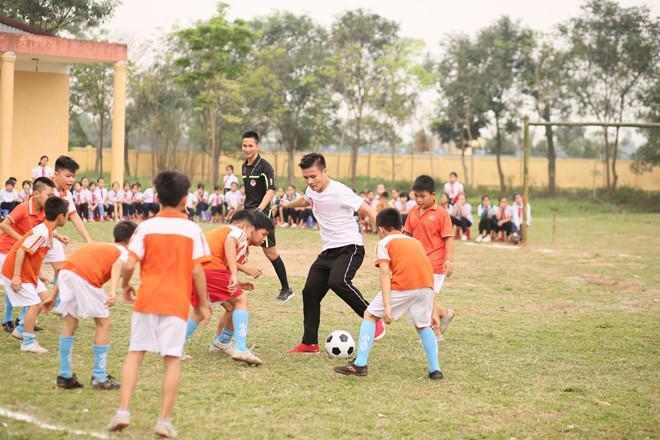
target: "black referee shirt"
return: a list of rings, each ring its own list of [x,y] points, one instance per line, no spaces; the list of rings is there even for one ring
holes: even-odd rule
[[[245,200],[244,204],[246,209],[252,209],[257,208],[263,199],[267,191],[271,189],[275,191],[274,171],[270,163],[258,155],[252,166],[247,164],[247,159],[242,166],[242,177],[245,188]],[[268,212],[270,209],[270,203],[264,211]]]

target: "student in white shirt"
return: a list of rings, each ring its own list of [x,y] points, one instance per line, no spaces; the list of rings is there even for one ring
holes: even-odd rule
[[[226,166],[226,175],[223,176],[223,183],[224,193],[231,191],[231,186],[234,182],[238,186],[239,182],[238,177],[234,173],[234,166],[230,164]]]
[[[499,207],[496,216],[496,220],[495,231],[503,235],[508,239],[513,231],[512,214],[511,208],[508,204],[508,200],[506,196],[501,196],[499,199]]]
[[[52,178],[54,173],[53,169],[47,166],[48,160],[49,160],[48,156],[44,155],[40,157],[39,163],[36,167],[32,169],[31,175],[33,180],[40,177],[45,177]]]
[[[461,240],[468,240],[466,235],[473,222],[471,205],[467,202],[464,194],[460,194],[455,205],[452,206],[450,217],[451,217],[452,224],[460,228],[461,232]]]
[[[224,198],[220,191],[219,185],[214,185],[214,191],[209,197],[209,203],[211,211],[211,219],[213,223],[222,223]]]
[[[110,209],[110,205],[108,199],[108,191],[105,187],[105,181],[103,177],[99,177],[97,180],[96,196],[98,200],[99,206],[100,220],[104,220],[111,215]]]
[[[195,210],[196,205],[197,203],[197,199],[194,192],[190,192],[187,197],[185,207],[189,220],[194,220]]]
[[[492,235],[494,231],[497,220],[496,218],[497,212],[497,208],[491,203],[489,195],[483,195],[481,203],[478,207],[478,211],[477,212],[479,220],[479,226],[478,224],[479,234],[475,241],[480,242],[490,242],[492,239]]]
[[[98,191],[98,187],[96,182],[92,181],[90,184],[88,198],[89,196],[89,208],[91,216],[90,220],[95,221],[101,221],[105,213],[105,209],[100,196],[100,192]]]
[[[238,188],[238,183],[234,181],[231,185],[230,191],[225,194],[225,202],[227,206],[227,212],[225,218],[227,221],[231,221],[231,219],[234,213],[239,210],[242,204],[243,195]]]
[[[142,203],[144,219],[148,219],[150,216],[150,214],[156,215],[159,210],[159,206],[156,199],[156,193],[155,186],[152,186],[148,188],[142,193],[142,197],[143,203]]]
[[[133,195],[131,189],[131,184],[128,182],[124,182],[122,194],[123,194],[122,201],[122,207],[123,219],[130,220],[133,215],[133,208],[132,201]]]
[[[141,184],[137,182],[131,185],[131,204],[132,208],[133,220],[136,220],[143,215],[143,195],[141,191]]]
[[[201,222],[206,219],[208,213],[209,205],[209,197],[208,193],[204,190],[204,184],[199,183],[196,190],[195,195],[197,202],[196,209],[196,213],[198,217],[198,221]]]
[[[463,184],[458,181],[458,176],[456,172],[452,171],[449,175],[449,180],[444,186],[444,192],[448,194],[449,198],[449,204],[452,205],[456,203],[460,194],[464,194],[464,189]]]
[[[13,209],[17,204],[18,199],[17,194],[15,190],[15,181],[10,178],[5,183],[5,187],[0,192],[0,217],[5,218]]]
[[[22,183],[22,189],[18,194],[18,201],[21,203],[27,200],[32,193],[32,181],[28,180],[24,180]]]
[[[108,206],[108,215],[115,221],[123,219],[123,201],[124,195],[120,188],[120,184],[117,180],[112,183],[112,187],[107,196]]]
[[[522,231],[523,217],[523,201],[522,197],[520,193],[514,193],[513,198],[514,198],[514,202],[511,208],[512,212],[512,240],[516,245],[523,237]],[[531,205],[527,202],[527,226],[530,227],[532,219],[531,214]]]

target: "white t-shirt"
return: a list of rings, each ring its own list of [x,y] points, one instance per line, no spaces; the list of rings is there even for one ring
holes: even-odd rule
[[[230,191],[225,194],[225,202],[227,203],[228,207],[232,209],[236,209],[241,202],[241,201],[243,197],[242,193],[238,190],[234,191]]]
[[[188,208],[192,209],[197,202],[197,201],[196,197],[194,193],[189,193],[187,199],[186,204],[186,208]]]
[[[82,188],[80,192],[80,197],[81,203],[88,203],[88,204],[92,202],[92,195],[90,190],[86,188]]]
[[[229,191],[231,188],[231,184],[235,182],[238,186],[239,182],[238,179],[236,175],[232,174],[233,175],[224,175],[223,178],[223,183],[224,189],[228,189]]]
[[[512,210],[512,220],[513,224],[519,227],[523,224],[523,205],[522,203],[519,205],[515,203],[511,206]],[[532,218],[531,215],[531,206],[528,202],[527,207],[527,226],[531,225]]]
[[[151,204],[155,203],[155,190],[151,187],[146,189],[142,195],[143,197],[143,202]]]
[[[453,204],[455,199],[459,194],[464,193],[464,189],[463,184],[457,181],[453,184],[449,182],[445,183],[444,188],[444,192],[448,194],[450,199],[450,204]]]
[[[331,179],[328,187],[321,193],[314,191],[308,187],[305,192],[305,200],[311,204],[313,214],[318,222],[323,250],[337,248],[349,245],[363,245],[362,237],[353,214],[360,208],[364,200],[345,185]]]
[[[209,197],[208,193],[206,191],[200,192],[201,191],[196,191],[195,194],[196,200],[197,198],[198,203],[208,203]]]
[[[473,222],[472,211],[471,205],[469,203],[465,203],[462,210],[458,205],[454,205],[452,208],[452,212],[455,217],[460,218],[465,217],[471,223]]]
[[[14,190],[10,191],[7,191],[6,188],[2,188],[1,190],[0,188],[0,203],[9,203],[13,202],[18,201],[17,194]]]
[[[70,215],[77,212],[75,204],[73,200],[73,196],[71,191],[66,191],[65,193],[61,193],[58,189],[54,188],[54,195],[63,199],[67,201],[68,205],[67,214]]]
[[[222,204],[223,204],[224,200],[222,194],[218,194],[214,192],[209,197],[209,205],[212,206],[218,206]]]
[[[46,177],[50,178],[52,177],[54,173],[53,169],[47,166],[46,167],[36,166],[36,167],[32,169],[31,176],[32,174],[32,179],[34,180],[40,177]]]
[[[115,192],[114,190],[110,190],[108,193],[107,199],[110,203],[121,202],[123,201],[124,196],[123,191],[119,190]]]

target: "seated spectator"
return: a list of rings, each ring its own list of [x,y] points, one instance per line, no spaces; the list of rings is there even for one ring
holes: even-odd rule
[[[32,193],[32,182],[29,180],[24,180],[22,183],[22,188],[20,192],[18,194],[18,199],[19,203],[21,203],[27,200],[28,198]]]
[[[293,208],[283,208],[280,203],[280,217],[282,221],[281,223],[282,227],[291,227],[295,225],[297,221],[296,215],[296,210]],[[295,192],[295,186],[289,185],[282,199],[291,202],[295,201],[300,196]]]
[[[512,213],[511,208],[508,204],[508,200],[506,196],[501,196],[499,199],[499,207],[496,215],[496,219],[495,232],[499,234],[499,240],[503,240],[508,239],[513,230],[512,217]]]
[[[88,191],[89,191],[89,201],[90,221],[99,221],[103,219],[104,213],[104,207],[98,191],[98,187],[96,182],[92,181],[90,184]]]
[[[17,204],[18,200],[18,194],[15,190],[15,181],[11,178],[5,182],[5,186],[0,192],[0,217],[5,218],[14,208]]]
[[[381,193],[375,208],[376,211],[379,212],[383,210],[391,207],[391,204],[389,198],[389,194],[385,191]]]
[[[398,210],[400,212],[402,211],[403,207],[401,204],[400,199],[400,195],[399,191],[395,188],[393,188],[390,193],[391,195],[391,206]]]
[[[382,184],[378,184],[375,193],[372,192],[373,196],[371,200],[371,205],[375,210],[382,195],[385,191],[385,186]]]
[[[196,193],[194,192],[189,192],[188,196],[187,196],[185,208],[189,220],[194,221],[195,211],[197,203]]]
[[[211,221],[214,223],[221,223],[223,216],[223,211],[224,197],[220,190],[220,186],[215,184],[214,188],[214,192],[209,196],[209,203],[211,211]]]
[[[456,203],[460,194],[464,194],[464,189],[463,184],[458,181],[458,176],[456,172],[452,171],[449,175],[449,181],[445,183],[444,187],[444,191],[449,197],[449,204],[452,205]]]
[[[477,242],[490,242],[492,238],[491,236],[494,232],[497,221],[496,214],[497,216],[497,209],[491,203],[489,195],[482,195],[481,203],[478,207],[479,227],[479,234],[476,239]]]
[[[234,213],[242,209],[242,205],[244,198],[243,193],[239,190],[237,182],[232,182],[230,191],[225,194],[225,201],[227,205],[227,212],[225,217],[225,221],[230,222],[232,217]]]
[[[141,184],[136,182],[132,184],[130,189],[131,195],[131,220],[136,221],[143,215],[143,195],[140,190]]]
[[[451,209],[450,217],[453,225],[457,227],[460,231],[460,239],[464,241],[469,238],[469,230],[473,222],[471,206],[467,201],[464,194],[460,194],[456,202]]]
[[[88,208],[88,203],[86,199],[85,190],[84,190],[80,181],[74,182],[73,188],[72,195],[77,212],[83,222],[87,222],[89,217]]]
[[[53,169],[47,166],[49,160],[48,156],[44,155],[40,158],[38,165],[32,169],[32,181],[40,177],[45,177],[52,178],[54,173]]]
[[[409,200],[408,198],[408,194],[404,193],[401,193],[399,197],[398,203],[398,207],[396,206],[400,213],[402,218],[402,223],[405,224],[409,211],[408,204]]]
[[[273,222],[277,225],[282,225],[283,221],[280,211],[280,203],[283,199],[285,194],[284,188],[279,187],[276,192],[271,202],[271,206],[272,218]]]
[[[131,190],[131,186],[129,182],[124,182],[123,191],[122,190],[123,195],[122,200],[122,207],[123,219],[128,220],[132,218],[133,214],[133,207],[132,202],[133,194]]]
[[[142,198],[143,218],[147,219],[157,214],[159,210],[159,205],[157,201],[156,190],[154,185],[152,183],[152,186],[146,189],[142,194]]]
[[[123,217],[123,203],[124,195],[120,188],[119,182],[113,181],[111,190],[108,193],[108,214],[111,219],[115,221],[121,220]]]
[[[108,200],[108,191],[105,187],[105,181],[103,177],[99,177],[97,180],[97,196],[99,200],[99,205],[103,212],[100,219],[104,220],[109,219],[111,214],[110,209],[110,204]]]
[[[523,239],[522,227],[523,221],[523,199],[520,193],[514,193],[513,197],[514,201],[512,208],[512,232],[511,237],[514,244],[518,244],[519,240]],[[530,227],[532,219],[531,214],[531,205],[527,202],[527,226]]]
[[[444,209],[451,215],[451,211],[450,196],[446,193],[442,193],[441,195],[440,206]]]
[[[226,166],[226,173],[223,177],[223,183],[224,195],[231,190],[231,184],[235,182],[238,186],[239,183],[238,178],[234,173],[234,166],[230,164]]]

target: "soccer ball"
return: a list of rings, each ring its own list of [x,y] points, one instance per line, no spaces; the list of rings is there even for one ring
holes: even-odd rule
[[[344,330],[335,330],[326,339],[325,349],[328,355],[332,358],[348,358],[355,352],[355,342],[350,333]]]

